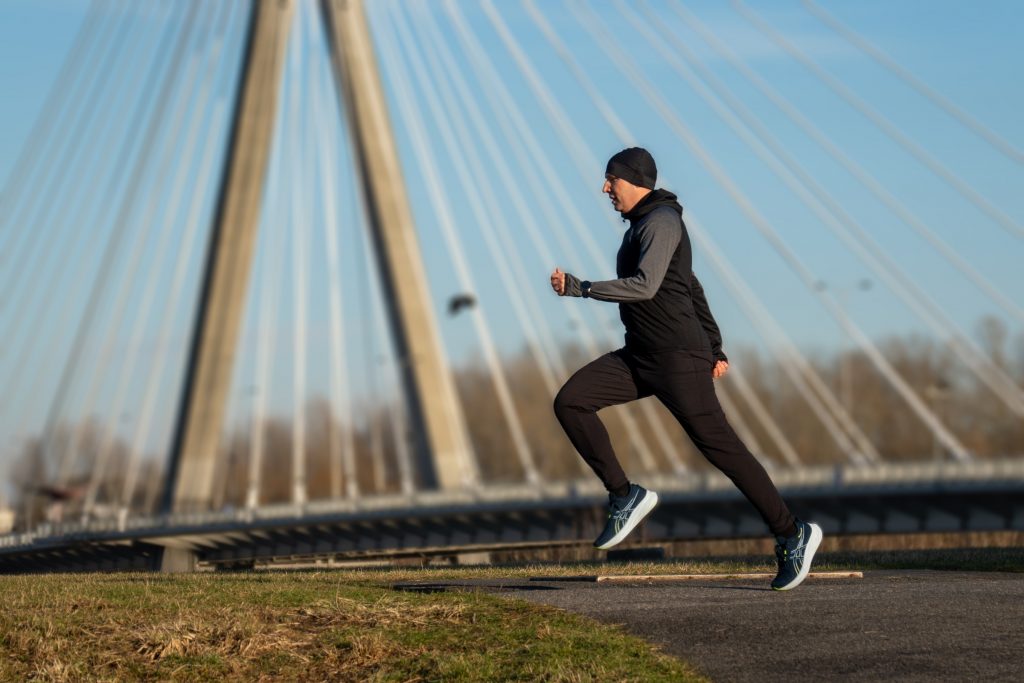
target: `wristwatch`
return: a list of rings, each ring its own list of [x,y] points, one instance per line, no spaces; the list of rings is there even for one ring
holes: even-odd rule
[[[590,292],[592,284],[590,281],[581,281],[581,296],[584,298],[590,298]]]

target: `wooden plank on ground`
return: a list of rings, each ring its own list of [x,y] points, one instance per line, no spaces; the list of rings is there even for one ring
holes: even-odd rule
[[[530,581],[573,582],[661,582],[707,580],[752,580],[773,579],[776,574],[768,573],[722,573],[718,574],[674,574],[652,575],[583,575],[548,577],[531,577]],[[812,572],[808,574],[807,579],[838,579],[863,578],[863,571],[832,571],[830,572]]]

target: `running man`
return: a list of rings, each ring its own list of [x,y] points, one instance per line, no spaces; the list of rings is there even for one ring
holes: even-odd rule
[[[617,280],[589,282],[556,268],[549,279],[556,294],[617,303],[625,331],[625,347],[598,358],[575,373],[560,390],[554,401],[554,412],[574,447],[605,485],[611,503],[607,525],[593,545],[604,550],[619,544],[657,506],[657,494],[629,481],[613,451],[607,431],[596,413],[603,408],[655,395],[677,419],[700,452],[732,481],[756,508],[775,537],[779,571],[771,585],[774,590],[792,590],[805,579],[822,538],[820,526],[795,519],[766,472],[730,427],[715,394],[713,380],[728,372],[728,360],[721,348],[721,336],[693,270],[691,245],[676,195],[663,189],[655,189],[657,170],[653,157],[645,149],[633,147],[617,153],[608,162],[602,191],[629,224],[616,258]]]

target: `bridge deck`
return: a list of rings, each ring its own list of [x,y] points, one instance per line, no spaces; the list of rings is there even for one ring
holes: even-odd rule
[[[368,556],[568,543],[594,537],[604,520],[606,497],[597,485],[587,484],[556,484],[538,487],[512,486],[457,493],[424,492],[411,496],[385,496],[349,501],[322,501],[299,508],[288,505],[212,513],[67,524],[0,538],[0,572],[90,569],[156,568],[163,548],[186,549],[203,563],[232,564],[301,556]],[[969,464],[941,463],[874,466],[870,468],[830,467],[772,474],[797,515],[818,521],[828,534],[1008,530],[1024,530],[1024,461],[1010,460]],[[714,472],[691,477],[651,478],[644,482],[659,491],[662,502],[646,523],[643,533],[647,541],[701,538],[757,537],[767,533],[762,520],[726,478]]]

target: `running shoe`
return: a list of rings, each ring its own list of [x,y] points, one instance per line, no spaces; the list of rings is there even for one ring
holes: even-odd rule
[[[814,555],[818,548],[823,537],[822,529],[817,525],[796,520],[797,534],[787,538],[783,537],[777,537],[777,543],[775,548],[778,565],[778,573],[771,585],[772,589],[780,591],[790,590],[801,584],[809,573]]]
[[[610,494],[609,514],[607,523],[603,531],[594,543],[595,548],[606,550],[618,544],[626,538],[633,530],[657,505],[658,497],[655,492],[649,491],[638,485],[632,484],[627,495],[622,497],[617,497]]]

